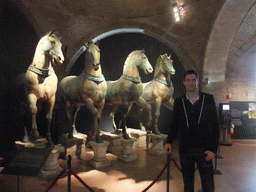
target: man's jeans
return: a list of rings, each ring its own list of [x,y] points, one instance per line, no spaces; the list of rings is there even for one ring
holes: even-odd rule
[[[181,154],[180,157],[180,161],[181,165],[184,184],[184,192],[194,192],[194,181],[195,163],[196,163],[200,174],[203,192],[214,192],[214,186],[213,169],[213,165],[212,161],[208,161],[205,159],[206,153],[205,155],[205,150],[202,148],[189,148],[186,154]]]

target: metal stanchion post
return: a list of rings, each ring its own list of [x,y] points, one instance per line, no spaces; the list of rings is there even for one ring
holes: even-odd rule
[[[220,175],[223,173],[221,171],[217,169],[217,159],[223,159],[224,158],[220,153],[220,145],[218,145],[218,150],[216,155],[215,156],[215,168],[213,170],[214,175]]]
[[[170,154],[167,154],[167,162],[169,162],[167,166],[167,192],[169,192],[169,187],[170,173],[170,161],[169,163],[171,156]]]
[[[68,155],[67,167],[68,171],[68,187],[67,185],[68,189],[68,192],[71,192],[71,175],[70,171],[71,167],[71,155]]]

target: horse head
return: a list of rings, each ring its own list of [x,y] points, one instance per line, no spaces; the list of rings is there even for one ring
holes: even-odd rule
[[[162,73],[166,73],[172,75],[176,74],[175,73],[175,70],[173,66],[173,62],[171,58],[166,54],[162,55],[161,54],[157,61],[157,65],[159,69],[162,70]],[[161,65],[161,69],[160,68]]]
[[[98,46],[91,41],[89,43],[85,44],[86,50],[86,59],[90,65],[91,64],[92,64],[94,69],[97,70],[99,69],[100,61],[100,50]]]
[[[135,54],[137,58],[135,64],[137,67],[143,70],[145,74],[151,73],[153,72],[153,68],[150,63],[148,59],[145,54],[145,50],[144,49],[142,50],[135,51],[136,54]]]
[[[51,58],[52,63],[57,65],[58,64],[63,64],[64,60],[64,56],[61,49],[62,45],[61,41],[60,43],[61,38],[58,32],[59,31],[52,31],[49,33],[43,38],[42,38],[40,43],[41,43],[43,51],[48,54]]]

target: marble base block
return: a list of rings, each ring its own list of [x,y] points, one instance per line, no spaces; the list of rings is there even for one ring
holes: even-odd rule
[[[61,152],[64,152],[64,147],[59,145],[55,145],[53,149],[45,162],[39,174],[39,177],[45,180],[54,180],[58,174],[62,171],[62,168],[59,166],[58,159]]]
[[[92,146],[94,153],[94,158],[88,162],[89,165],[94,168],[99,169],[110,166],[110,161],[107,159],[106,154],[107,148],[109,144],[109,142],[107,141],[102,142],[104,143],[96,143],[95,141],[91,141],[90,140],[89,145]]]
[[[122,152],[118,157],[118,158],[120,161],[129,162],[137,160],[137,156],[134,152],[133,150],[134,142],[137,140],[132,138],[130,139],[121,139],[122,151]]]
[[[146,145],[147,133],[146,131],[142,131],[138,129],[127,128],[127,132],[132,138],[136,139],[134,146],[138,148],[146,148],[147,144]]]
[[[152,134],[149,135],[149,136],[152,140],[152,147],[149,149],[148,150],[149,153],[155,155],[161,155],[165,154],[164,147],[163,145],[165,140],[167,137],[167,135],[163,134],[158,135]]]
[[[63,136],[59,138],[59,142],[65,149],[65,150],[61,155],[62,158],[65,159],[66,159],[67,155],[71,155],[73,159],[74,158],[81,159],[82,144],[86,142],[87,136],[87,135],[81,133],[77,133],[74,137],[73,139],[68,139],[67,135],[63,135]],[[74,151],[73,147],[76,147],[75,153],[73,156],[72,152]]]
[[[112,154],[117,155],[121,154],[122,151],[121,140],[123,134],[117,134],[106,132],[101,131],[101,136],[104,141],[108,141],[110,143],[107,148],[107,151]]]

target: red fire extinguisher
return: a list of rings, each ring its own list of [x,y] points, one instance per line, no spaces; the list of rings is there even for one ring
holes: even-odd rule
[[[231,122],[229,133],[231,135],[235,134],[234,133],[234,127],[235,127],[233,122]]]

